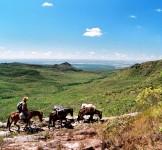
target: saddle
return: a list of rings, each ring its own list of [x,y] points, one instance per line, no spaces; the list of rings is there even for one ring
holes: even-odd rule
[[[26,115],[26,119],[25,117],[25,114],[23,112],[19,113],[20,120],[28,119],[31,114],[31,111],[28,110]]]

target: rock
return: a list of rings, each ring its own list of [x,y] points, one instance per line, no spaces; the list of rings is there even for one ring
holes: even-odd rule
[[[6,123],[4,123],[0,122],[0,128],[2,128],[6,127]]]
[[[67,148],[70,149],[76,149],[80,146],[80,142],[76,141],[78,142],[70,142],[62,144]]]
[[[49,118],[43,118],[43,122],[49,123],[47,122],[49,122]]]
[[[9,143],[14,143],[15,141],[15,139],[13,138],[4,138],[3,141]]]
[[[78,141],[83,140],[87,137],[84,135],[75,135],[74,137],[74,141],[75,139],[77,141],[78,139]]]
[[[37,121],[33,121],[35,122],[31,125],[31,128],[27,128],[25,133],[25,131],[24,130],[20,130],[20,134],[16,132],[17,128],[18,127],[12,127],[13,131],[16,131],[11,133],[6,129],[3,129],[3,131],[0,131],[0,135],[2,138],[4,143],[5,143],[2,148],[7,150],[20,149],[36,150],[41,149],[45,150],[54,149],[66,149],[71,150],[69,149],[78,150],[98,150],[105,149],[105,145],[104,141],[102,142],[96,132],[96,128],[86,123],[75,121],[77,120],[73,117],[68,117],[68,121],[63,123],[64,128],[60,128],[60,124],[58,123],[55,128],[48,129],[48,119],[50,118],[43,118],[43,124]],[[122,119],[123,117],[127,118],[128,117],[133,117],[139,114],[136,112],[134,113],[126,114],[121,116],[107,117],[103,118],[97,123],[108,122],[116,118]],[[0,127],[5,127],[7,123],[4,123],[0,122]],[[155,138],[157,141],[161,141],[161,136],[159,136]],[[23,129],[24,124],[21,124],[21,129]],[[12,138],[9,136],[7,136],[11,134]],[[73,128],[71,129],[68,128]]]
[[[9,131],[0,131],[0,137],[5,137],[11,134]]]
[[[95,150],[95,148],[91,147],[85,147],[87,148],[82,148],[82,150]]]

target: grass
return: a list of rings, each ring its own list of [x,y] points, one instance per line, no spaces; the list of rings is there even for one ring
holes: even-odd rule
[[[106,144],[106,148],[110,149],[139,149],[143,150],[148,149],[156,149],[161,148],[161,143],[162,139],[161,134],[161,130],[162,120],[161,122],[162,115],[161,110],[162,112],[162,104],[155,106],[147,109],[142,113],[138,116],[134,118],[127,118],[119,119],[117,118],[101,125],[96,125],[96,130],[101,139],[103,139]]]
[[[29,96],[28,105],[28,109],[42,110],[46,118],[54,105],[62,105],[66,107],[72,107],[76,116],[82,103],[91,103],[103,111],[103,116],[114,116],[137,111],[141,112],[140,116],[129,118],[118,118],[102,124],[91,124],[95,127],[97,134],[103,142],[103,147],[109,149],[139,149],[143,150],[148,149],[161,149],[162,135],[161,137],[162,127],[162,101],[161,96],[156,104],[148,106],[143,109],[139,106],[136,100],[138,95],[147,88],[156,89],[162,89],[162,61],[157,61],[153,62],[149,62],[141,64],[137,64],[129,68],[125,68],[121,70],[106,71],[100,72],[93,72],[59,71],[47,66],[30,66],[22,64],[4,64],[0,65],[0,109],[1,107],[0,121],[6,121],[9,113],[16,110],[16,105],[25,95]],[[70,132],[68,133],[69,139],[73,136]],[[44,136],[48,137],[50,136],[47,131]],[[58,144],[59,149],[63,148],[61,144]],[[80,149],[84,146],[81,142]]]
[[[130,68],[126,68],[121,70],[105,71],[100,72],[98,71],[89,72],[83,71],[59,71],[49,66],[43,66],[20,64],[16,63],[8,64],[0,64],[0,93],[1,91],[0,98],[1,113],[0,115],[1,121],[6,121],[9,113],[16,110],[16,106],[18,102],[22,100],[25,95],[29,97],[28,104],[28,108],[32,110],[40,110],[44,112],[44,117],[48,117],[48,115],[54,105],[62,105],[66,107],[72,107],[76,116],[78,112],[82,103],[90,103],[94,104],[97,108],[103,110],[103,116],[107,116],[118,115],[135,111],[138,111],[138,107],[135,100],[136,100],[138,94],[146,88],[152,86],[156,88],[161,88],[162,84],[162,78],[161,73],[160,62],[158,62],[156,68],[156,65],[142,64],[139,68],[134,66]]]
[[[92,82],[96,79],[102,77],[102,75],[88,72],[60,72],[56,71],[51,68],[41,67],[31,68],[31,66],[16,65],[16,66],[12,64],[7,64],[7,68],[4,64],[0,67],[1,72],[0,81],[0,90],[1,94],[0,97],[0,101],[1,111],[4,111],[0,115],[1,120],[4,121],[6,120],[9,113],[16,110],[16,106],[18,102],[22,100],[23,96],[27,95],[28,96],[29,96],[28,104],[28,108],[31,109],[39,109],[44,111],[46,117],[48,115],[54,105],[58,105],[60,104],[66,106],[71,106],[72,101],[71,99],[69,103],[69,96],[76,97],[76,95],[78,100],[78,98],[77,94],[73,93],[68,94],[67,96],[69,90],[71,90],[75,87],[82,85],[88,84]],[[28,72],[39,72],[37,73],[32,75]],[[58,96],[64,94],[64,98],[63,96]]]

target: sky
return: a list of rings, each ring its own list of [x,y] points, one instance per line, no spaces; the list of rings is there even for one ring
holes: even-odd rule
[[[0,59],[79,59],[102,60],[141,60],[145,61],[162,59],[162,0],[29,0],[0,0]]]

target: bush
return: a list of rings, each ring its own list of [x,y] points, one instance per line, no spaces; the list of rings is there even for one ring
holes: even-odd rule
[[[156,105],[161,99],[162,97],[162,89],[158,88],[159,89],[153,89],[150,87],[151,88],[147,88],[140,93],[137,97],[136,101],[140,106],[144,107]]]

